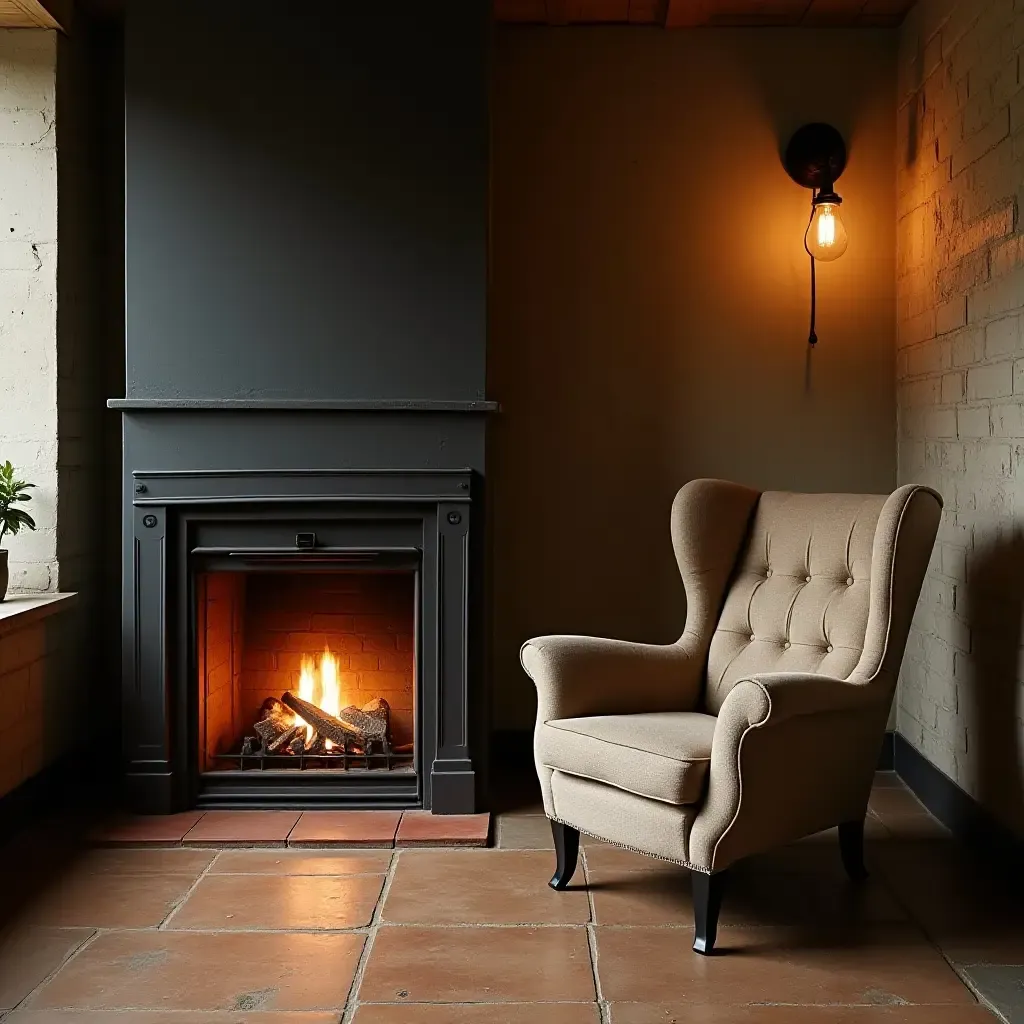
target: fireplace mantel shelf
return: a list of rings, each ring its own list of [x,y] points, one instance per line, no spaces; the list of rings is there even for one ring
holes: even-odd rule
[[[198,398],[115,398],[107,400],[107,406],[112,409],[126,411],[214,410],[225,411],[259,410],[268,411],[383,411],[461,413],[488,413],[500,411],[498,402],[483,400],[354,399],[220,399]]]

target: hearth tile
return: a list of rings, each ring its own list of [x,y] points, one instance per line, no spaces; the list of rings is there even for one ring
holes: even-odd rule
[[[92,833],[92,841],[98,844],[159,845],[177,845],[192,828],[202,819],[204,812],[192,811],[168,815],[123,816],[102,824]]]
[[[70,871],[56,877],[50,885],[25,905],[20,920],[27,924],[60,927],[115,928],[145,928],[159,925],[194,884],[196,874],[121,874],[81,871]]]
[[[610,1007],[612,1024],[759,1024],[998,1024],[997,1018],[980,1006],[947,1006],[925,1005],[888,1006],[854,1005],[841,1006],[753,1005],[740,1006],[718,1005],[688,1005],[684,1015],[680,1015],[680,1005],[677,1001],[663,1004],[639,1003],[612,1003]]]
[[[259,875],[207,874],[166,925],[170,929],[225,930],[339,930],[368,926],[384,883],[384,875],[361,875],[345,877],[314,875],[300,876],[265,874]]]
[[[486,846],[489,832],[490,820],[489,813],[469,815],[435,815],[427,811],[405,811],[402,816],[396,839],[396,846]]]
[[[184,836],[183,843],[187,846],[284,846],[290,832],[300,817],[300,811],[207,811],[200,821]]]
[[[805,929],[719,927],[715,957],[693,955],[691,928],[596,927],[598,973],[604,997],[612,1001],[685,1002],[692,1005],[767,1003],[827,1004],[865,1003],[898,1007],[906,1003],[971,1004],[976,1001],[945,960],[915,928],[891,925],[871,928]]]
[[[34,1010],[18,1010],[3,1019],[4,1024],[257,1024],[307,1024],[338,1024],[340,1014],[334,1011],[322,1012],[261,1012],[256,1016],[229,1011],[189,1012],[186,1017],[176,1011],[95,1010],[85,1011],[64,1009]]]
[[[107,933],[96,938],[29,1000],[26,1009],[116,1010],[122,1008],[170,1011],[232,1011],[335,1010],[338,1017],[345,1003],[365,937],[349,934],[135,931]]]
[[[393,846],[402,815],[400,811],[353,811],[304,811],[288,837],[289,846],[301,848],[342,847],[376,847],[389,848]]]
[[[597,1003],[536,1003],[414,1004],[361,1004],[355,1013],[354,1024],[599,1024],[600,1018]],[[670,1024],[671,1017],[664,1017],[657,1024]]]
[[[64,1009],[32,1010],[18,1010],[3,1019],[4,1024],[258,1024],[339,1024],[339,1011],[318,1012],[261,1012],[256,1015],[228,1011],[190,1012],[185,1016],[176,1011],[101,1010],[85,1011]]]
[[[361,1002],[520,1002],[526,994],[538,1001],[588,1002],[596,998],[586,933],[584,927],[492,927],[428,928],[384,926],[378,930],[357,997]],[[493,1013],[487,1014],[487,1021],[501,1019]]]
[[[446,850],[408,850],[399,854],[397,868],[383,910],[383,920],[388,923],[431,925],[462,924],[582,924],[590,920],[589,902],[581,874],[578,886],[564,892],[554,892],[546,883],[553,869],[552,855],[546,851],[450,849]]]
[[[365,852],[321,850],[299,851],[261,851],[230,850],[219,853],[210,874],[260,874],[344,876],[366,874],[386,874],[393,854],[388,850],[370,850]]]
[[[14,926],[0,933],[0,1012],[14,1007],[53,972],[84,942],[95,933],[88,928],[19,927]]]

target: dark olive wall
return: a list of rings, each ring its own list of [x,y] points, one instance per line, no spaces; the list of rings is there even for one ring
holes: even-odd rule
[[[476,399],[484,396],[488,123],[487,116],[488,0],[431,5],[415,0],[370,4],[320,0],[293,5],[274,0],[150,0],[130,7],[126,28],[126,169],[127,395],[134,398]]]
[[[885,31],[562,29],[498,28],[493,52],[492,237],[489,394],[503,409],[493,420],[488,451],[493,559],[495,721],[507,727],[532,723],[535,692],[518,664],[522,641],[545,633],[585,633],[652,642],[674,641],[682,630],[684,599],[669,537],[669,511],[676,489],[694,477],[718,476],[771,490],[887,492],[895,483],[895,33]],[[778,155],[795,128],[814,120],[831,121],[843,132],[850,149],[849,165],[837,185],[851,239],[845,256],[818,269],[818,344],[812,353],[807,344],[810,270],[802,242],[810,195],[789,179]]]

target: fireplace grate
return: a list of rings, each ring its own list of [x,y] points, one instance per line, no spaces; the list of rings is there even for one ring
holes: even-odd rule
[[[396,751],[365,753],[339,752],[307,754],[272,754],[256,752],[252,753],[221,753],[213,755],[213,760],[224,766],[218,770],[232,769],[247,771],[261,771],[270,770],[305,771],[312,770],[338,772],[382,772],[413,772],[413,753]]]

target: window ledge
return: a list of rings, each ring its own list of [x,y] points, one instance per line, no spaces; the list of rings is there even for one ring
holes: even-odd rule
[[[9,594],[6,599],[0,603],[0,636],[4,635],[68,609],[73,606],[77,593],[33,594]]]

